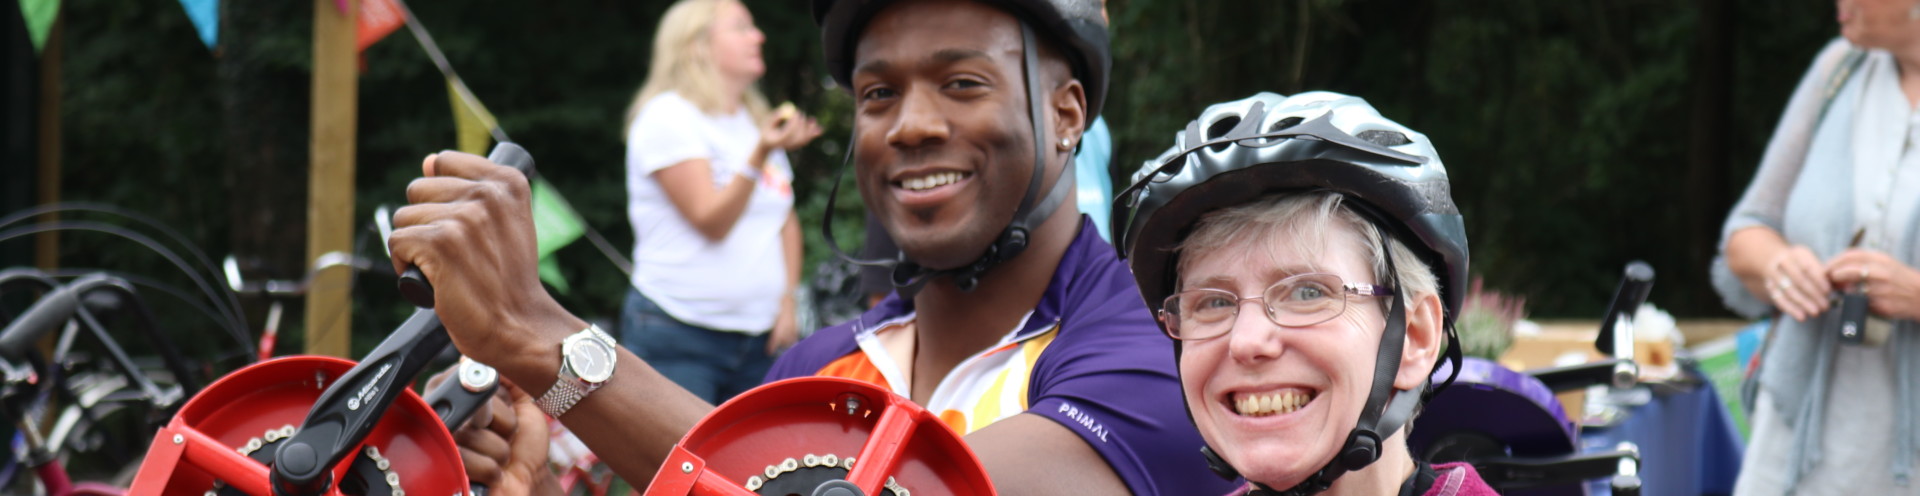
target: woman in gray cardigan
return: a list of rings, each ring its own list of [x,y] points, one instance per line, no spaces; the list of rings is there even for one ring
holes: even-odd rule
[[[1820,53],[1792,97],[1753,181],[1725,224],[1722,262],[1714,267],[1715,284],[1731,308],[1749,316],[1776,314],[1777,323],[1762,354],[1753,414],[1753,434],[1735,494],[1920,494],[1920,390],[1920,270],[1920,147],[1920,2],[1909,0],[1839,0],[1841,36]],[[1855,345],[1840,338],[1842,320],[1834,294],[1864,293],[1869,306],[1868,339]]]

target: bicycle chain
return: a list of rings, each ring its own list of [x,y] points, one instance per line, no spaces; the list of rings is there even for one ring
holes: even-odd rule
[[[822,455],[806,454],[801,459],[787,458],[780,463],[766,466],[761,475],[749,476],[744,485],[745,489],[764,495],[812,494],[814,488],[829,481],[845,479],[855,465],[855,457],[843,457],[833,454]],[[889,476],[879,493],[874,495],[911,496],[911,492],[899,484],[894,477]]]
[[[393,471],[391,461],[382,455],[376,446],[368,444],[355,455],[348,469],[349,475],[357,475],[359,481],[366,484],[360,487],[348,487],[347,481],[354,479],[343,479],[341,489],[343,493],[358,496],[405,496],[406,492],[401,488],[399,475]],[[275,461],[273,451],[265,449],[280,441],[290,438],[298,431],[297,427],[287,424],[277,428],[267,429],[262,436],[253,437],[235,451],[268,467]],[[243,492],[228,486],[222,481],[216,480],[204,496],[247,496]]]

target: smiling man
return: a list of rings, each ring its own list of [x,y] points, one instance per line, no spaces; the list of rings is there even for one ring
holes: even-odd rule
[[[1071,154],[1105,96],[1110,59],[1098,0],[973,1],[969,0],[814,1],[813,11],[822,28],[828,67],[856,101],[853,170],[866,205],[901,248],[892,272],[901,290],[855,321],[819,331],[782,357],[766,379],[834,375],[872,382],[924,405],[965,437],[1002,492],[1048,494],[1222,494],[1233,486],[1211,474],[1199,454],[1201,442],[1183,410],[1169,342],[1160,335],[1127,270],[1092,224],[1064,201],[1072,197]],[[609,338],[558,306],[536,282],[524,183],[515,173],[470,155],[442,154],[427,160],[427,175],[408,189],[414,204],[398,214],[393,246],[396,262],[417,264],[440,286],[437,310],[463,352],[495,367],[530,393],[628,480],[648,480],[674,441],[711,407],[678,389],[631,354],[616,350],[611,371],[572,371],[570,353]],[[506,453],[499,443],[468,443],[478,453]]]

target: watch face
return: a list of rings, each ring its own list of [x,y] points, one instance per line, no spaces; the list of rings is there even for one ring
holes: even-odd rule
[[[612,374],[616,353],[606,342],[595,339],[578,339],[567,349],[567,359],[575,374],[587,381],[593,383],[605,382]]]

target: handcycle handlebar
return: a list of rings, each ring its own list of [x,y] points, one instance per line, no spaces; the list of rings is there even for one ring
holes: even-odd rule
[[[1631,388],[1637,381],[1637,365],[1630,359],[1612,358],[1589,363],[1557,367],[1532,369],[1521,372],[1539,380],[1555,393],[1582,389],[1595,385],[1607,385],[1617,389]],[[1630,372],[1623,375],[1622,370]]]
[[[398,286],[400,293],[410,302],[421,308],[434,308],[434,289],[419,268],[410,266],[402,273]],[[496,145],[487,158],[491,162],[512,167],[531,178],[534,172],[534,160],[526,150],[515,143],[501,142]]]
[[[1614,495],[1625,496],[1637,495],[1642,484],[1638,475],[1639,455],[1637,447],[1631,443],[1622,443],[1614,449],[1602,452],[1583,453],[1546,458],[1495,457],[1474,462],[1475,469],[1497,489],[1514,490],[1555,485],[1577,485],[1587,480],[1606,478]]]
[[[1631,327],[1633,316],[1646,300],[1653,286],[1655,273],[1650,265],[1642,261],[1631,261],[1624,270],[1622,279],[1604,315],[1595,345],[1601,353],[1628,360],[1633,359],[1633,352]],[[1624,329],[1619,328],[1623,324],[1630,326]]]
[[[277,448],[269,479],[276,493],[293,496],[323,494],[332,480],[330,469],[353,453],[407,386],[451,340],[432,308],[434,303],[432,286],[418,267],[408,267],[398,284],[403,296],[420,308],[371,352],[327,389],[316,401],[298,430]],[[533,159],[525,149],[514,143],[503,142],[496,145],[488,158],[493,162],[514,167],[527,175],[532,173]],[[445,412],[435,409],[451,430],[484,400],[486,396],[468,395],[467,400],[449,403]]]
[[[1628,264],[1602,323],[1595,346],[1609,357],[1592,363],[1517,372],[1485,359],[1470,359],[1463,363],[1459,382],[1431,399],[1408,440],[1418,455],[1433,462],[1464,461],[1473,465],[1497,490],[1538,494],[1580,489],[1583,481],[1607,477],[1616,494],[1626,495],[1638,492],[1639,452],[1629,444],[1607,452],[1582,452],[1576,423],[1554,397],[1554,393],[1599,386],[1625,390],[1639,384],[1634,356],[1634,313],[1645,302],[1655,278],[1651,266],[1639,261]]]
[[[133,289],[122,280],[95,274],[81,277],[65,285],[58,286],[42,297],[0,331],[0,357],[19,360],[44,335],[60,327],[74,316],[81,303],[81,296],[95,289],[105,287],[117,287],[130,293]]]
[[[7,288],[32,284],[38,286],[44,290],[51,290],[57,288],[58,284],[54,279],[38,269],[23,267],[12,267],[0,271],[0,292],[4,292]]]
[[[102,273],[86,274],[55,289],[43,296],[0,332],[0,357],[10,360],[20,360],[40,338],[69,320],[77,318],[84,329],[93,334],[118,367],[161,407],[170,409],[180,398],[177,392],[164,392],[139,372],[130,358],[89,310],[87,294],[97,290],[107,290],[124,299],[121,303],[131,306],[151,343],[188,397],[198,392],[201,386],[188,369],[185,358],[174,344],[161,334],[151,311],[127,280]]]

